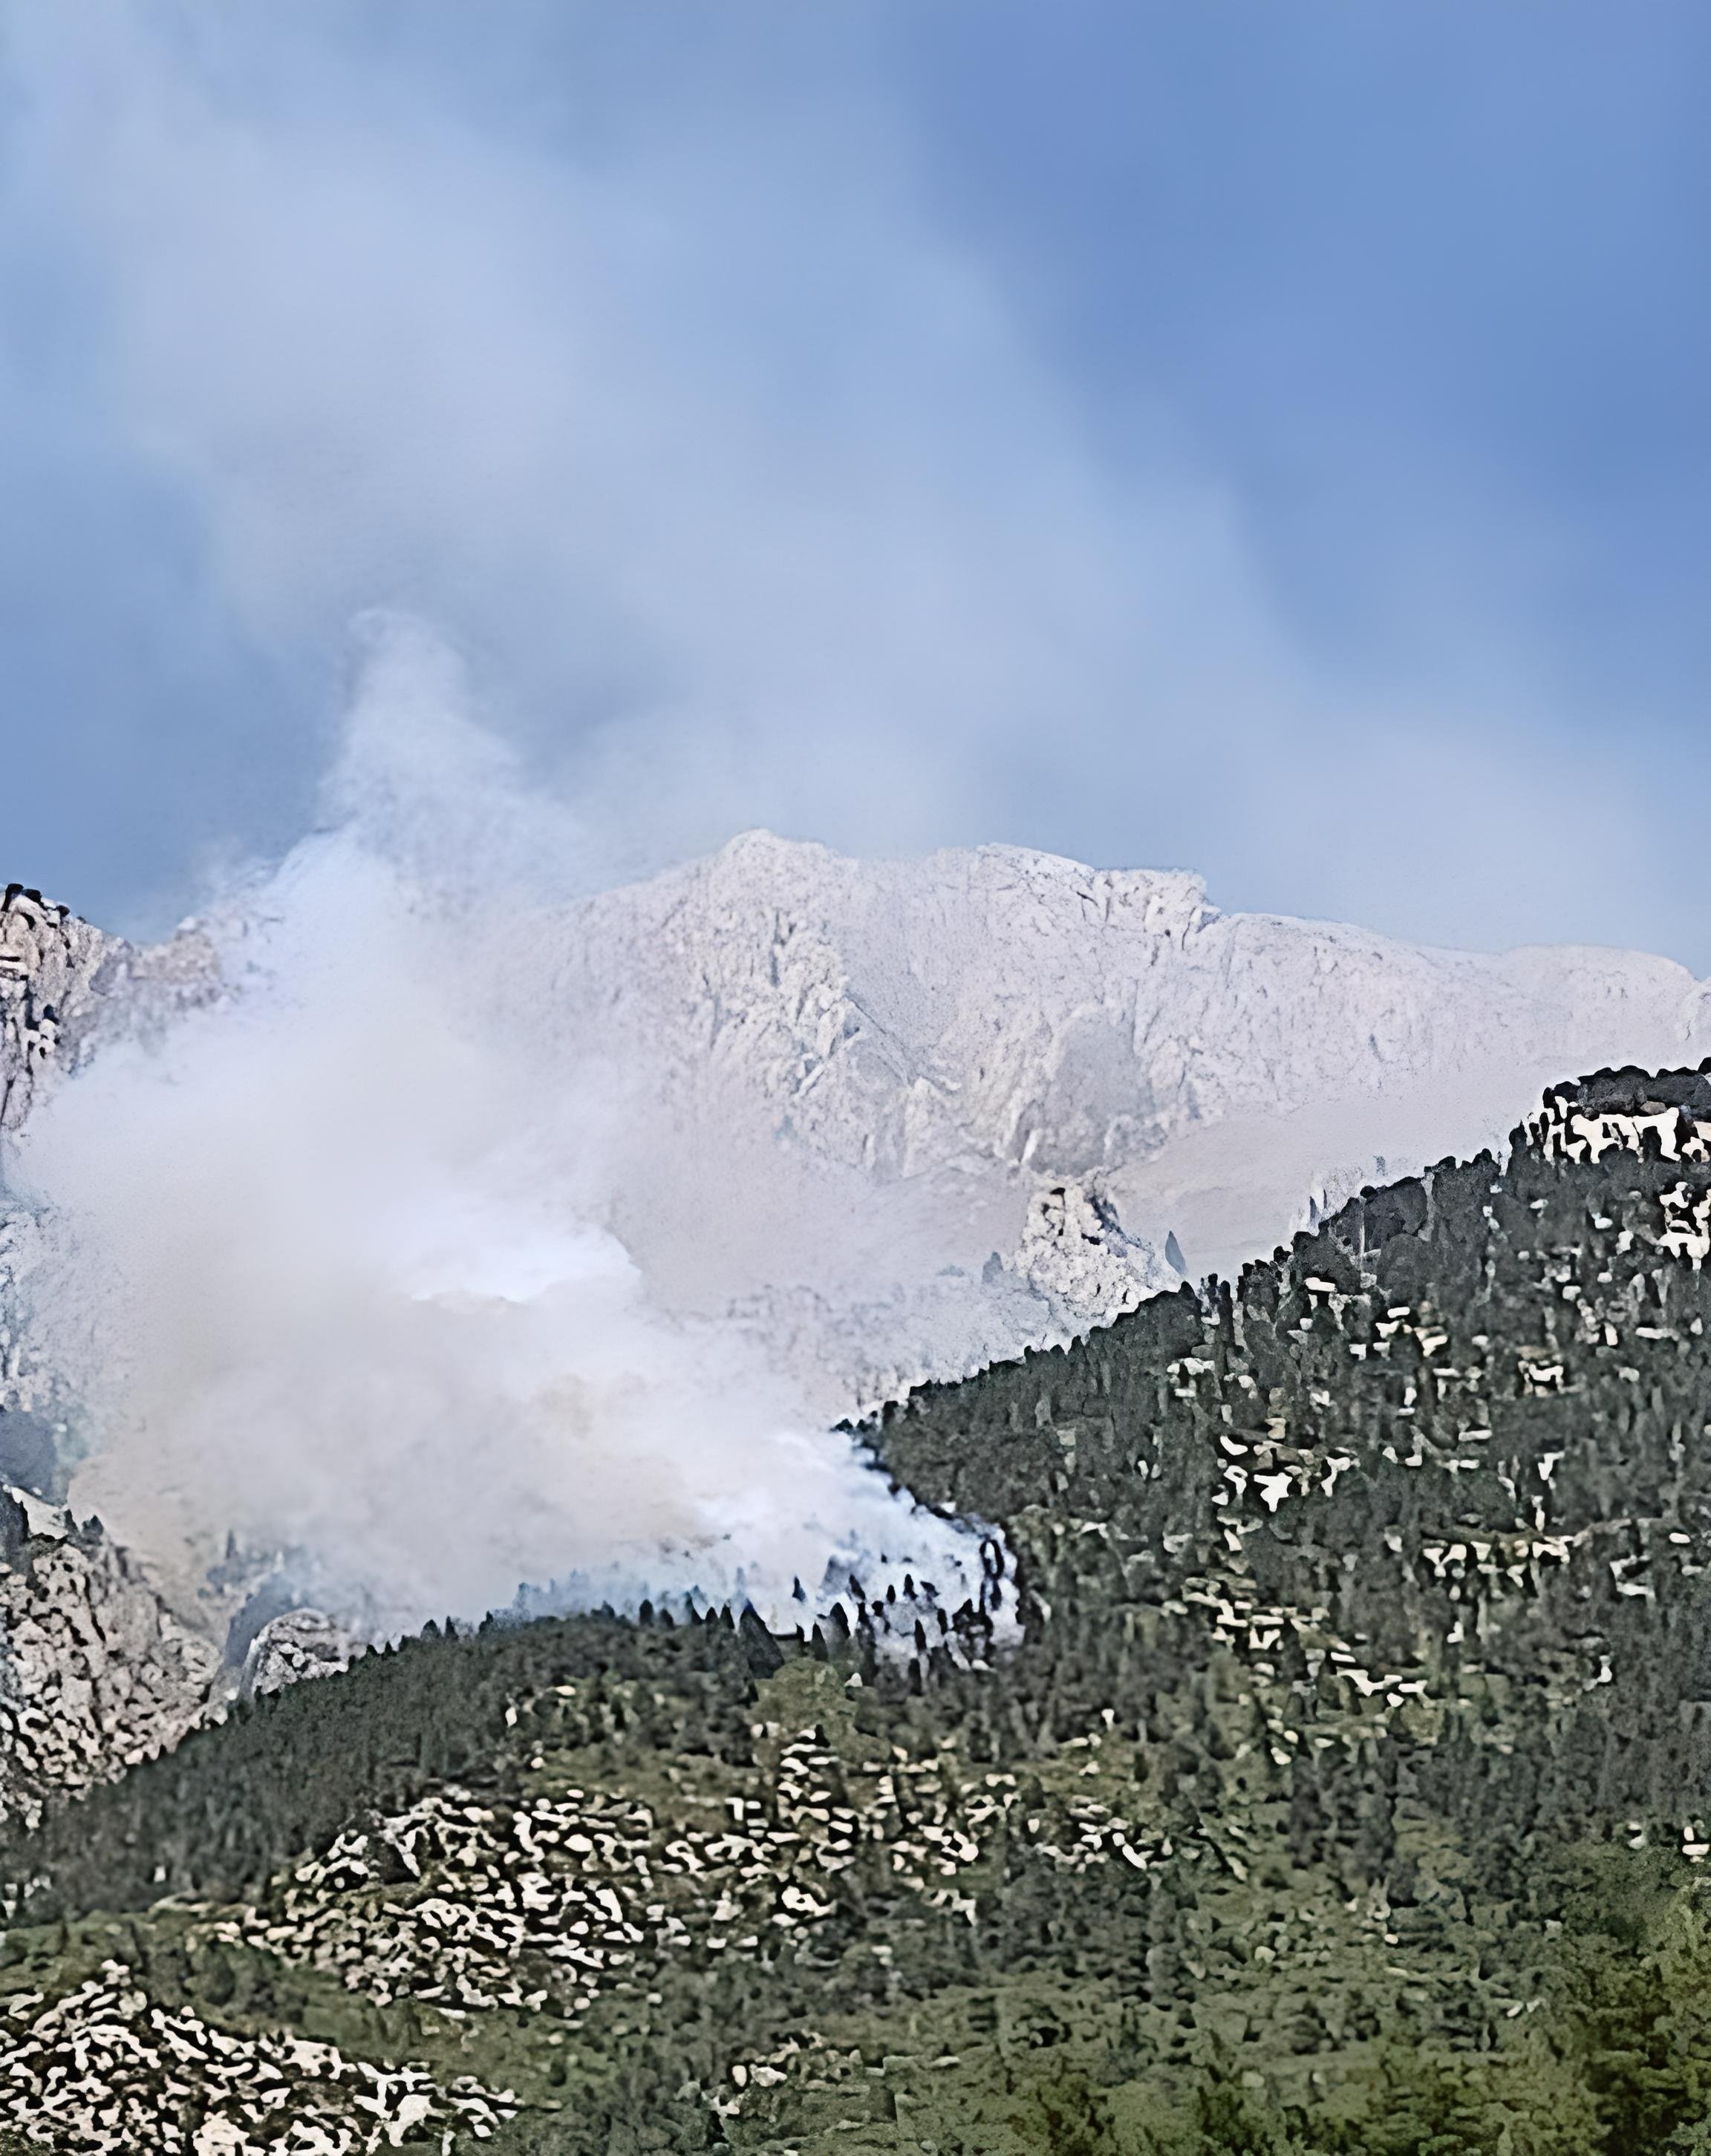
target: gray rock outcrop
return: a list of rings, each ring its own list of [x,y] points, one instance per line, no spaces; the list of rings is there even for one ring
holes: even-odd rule
[[[211,1635],[174,1612],[134,1560],[94,1521],[81,1523],[46,1497],[56,1481],[52,1404],[30,1367],[11,1299],[15,1271],[33,1224],[0,1184],[0,1818],[35,1819],[55,1795],[80,1790],[173,1744],[204,1715],[220,1688],[221,1657]],[[192,930],[154,950],[141,950],[94,927],[33,891],[11,883],[0,900],[0,1132],[17,1132],[57,1070],[71,1068],[103,1038],[156,1023],[213,993],[217,977],[211,947]],[[5,1482],[22,1473],[34,1487]]]
[[[97,1520],[78,1524],[69,1512],[18,1490],[0,1486],[0,1818],[34,1820],[55,1795],[79,1791],[174,1744],[205,1713],[220,1676],[220,1656],[212,1641],[181,1621]]]
[[[56,1068],[71,1068],[102,1039],[119,1031],[146,1028],[216,993],[219,973],[212,946],[192,923],[159,947],[138,947],[101,932],[35,891],[14,883],[7,884],[0,904],[0,1131],[20,1128],[39,1091]]]

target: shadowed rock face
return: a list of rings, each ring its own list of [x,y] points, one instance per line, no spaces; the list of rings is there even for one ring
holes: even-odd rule
[[[0,907],[0,1130],[21,1127],[45,1069],[55,1060],[62,1034],[87,1005],[107,947],[107,938],[64,908],[44,901],[39,892],[9,884]]]

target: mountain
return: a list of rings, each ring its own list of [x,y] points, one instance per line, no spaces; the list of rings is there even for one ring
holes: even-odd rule
[[[244,1708],[10,1845],[0,2116],[23,2147],[220,2148],[486,2145],[499,2151],[928,2151],[952,2156],[1619,2156],[1703,2148],[1711,2128],[1711,1074],[1625,1070],[1553,1087],[1505,1148],[1364,1191],[1238,1278],[1155,1297],[1075,1342],[913,1394],[866,1426],[875,1460],[923,1501],[984,1523],[994,1558],[980,1597],[947,1609],[926,1581],[874,1599],[853,1587],[823,1625],[773,1636],[748,1613],[645,1610],[430,1635]]]
[[[410,896],[429,916],[460,1024],[577,1102],[590,1159],[583,1197],[589,1216],[616,1234],[667,1317],[745,1333],[809,1426],[1079,1332],[1210,1268],[1227,1273],[1372,1182],[1493,1140],[1559,1071],[1608,1062],[1693,1060],[1711,1045],[1706,988],[1662,959],[1560,949],[1495,956],[1417,951],[1350,928],[1218,912],[1193,876],[1109,872],[1008,847],[871,864],[753,833],[708,860],[570,905]],[[210,1580],[40,1512],[3,1577],[11,1665],[18,1727],[42,1712],[78,1738],[0,1768],[23,1810],[172,1739],[238,1686],[339,1665],[351,1645],[332,1622],[292,1609],[266,1549]],[[13,1133],[53,1075],[95,1068],[116,1042],[167,1038],[187,1012],[232,1011],[265,993],[245,915],[139,950],[13,885],[0,903],[0,1083]],[[66,1499],[65,1405],[33,1348],[17,1299],[37,1223],[0,1191],[0,1476],[20,1504]],[[336,885],[302,942],[357,942],[337,954],[362,983],[365,916]],[[99,1679],[85,1668],[90,1613],[115,1596]],[[290,905],[284,882],[250,906],[258,917]]]
[[[1071,1332],[1186,1275],[1231,1274],[1361,1187],[1500,1140],[1554,1078],[1611,1064],[1691,1064],[1711,1050],[1711,988],[1665,959],[1566,947],[1489,955],[1417,948],[1348,927],[1218,911],[1195,875],[1108,871],[1010,846],[876,863],[754,832],[688,867],[515,921],[492,958],[495,1006],[530,1008],[567,1062],[593,1041],[625,1107],[609,1170],[610,1223],[669,1303],[695,1311],[741,1309],[807,1377],[815,1401],[830,1414]]]
[[[1349,927],[1217,911],[1190,874],[1105,870],[1010,846],[866,863],[757,831],[705,860],[568,905],[506,899],[491,916],[462,892],[431,900],[449,956],[474,951],[460,980],[471,1023],[527,1033],[529,1058],[566,1083],[598,1076],[588,1120],[602,1163],[590,1199],[671,1310],[738,1317],[831,1415],[1073,1332],[1185,1276],[1231,1273],[1367,1183],[1494,1142],[1564,1070],[1693,1063],[1711,1050],[1711,988],[1667,959],[1563,946],[1493,954],[1420,949]],[[105,1040],[154,1031],[219,991],[247,995],[244,912],[149,950],[123,944],[13,886],[0,911],[0,1070],[8,1128],[20,1126],[43,1069],[88,1061]],[[326,905],[316,934],[362,933]]]

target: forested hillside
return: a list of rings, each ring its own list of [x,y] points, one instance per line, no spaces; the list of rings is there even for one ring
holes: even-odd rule
[[[984,1522],[997,1550],[984,1609],[942,1609],[929,1587],[778,1640],[752,1618],[680,1608],[436,1635],[249,1707],[11,1845],[0,2112],[19,2148],[614,2150],[924,2151],[924,2156],[1616,2155],[1711,2148],[1711,1076],[1622,1072],[1557,1089],[1511,1150],[1364,1194],[1270,1264],[1150,1303],[1072,1346],[917,1394],[864,1433],[881,1465],[922,1502]]]

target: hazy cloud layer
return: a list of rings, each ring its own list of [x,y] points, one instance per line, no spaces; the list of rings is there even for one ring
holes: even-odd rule
[[[1658,942],[1704,963],[1693,893],[1676,858],[1692,788],[1657,789],[1657,738],[1620,758],[1554,712],[1537,654],[1469,605],[1465,649],[1424,667],[1313,654],[1284,618],[1233,471],[1138,380],[1129,410],[1154,415],[1148,455],[1119,460],[1030,327],[1015,283],[926,173],[950,152],[902,80],[911,48],[888,12],[540,8],[516,0],[467,11],[308,4],[228,13],[173,4],[6,12],[0,260],[8,329],[0,349],[12,501],[29,506],[11,566],[18,742],[0,824],[10,864],[90,910],[170,908],[227,843],[284,848],[303,821],[342,696],[350,620],[371,606],[410,606],[463,649],[484,711],[582,814],[577,874],[598,880],[702,848],[754,822],[865,851],[1006,836],[1124,863],[1199,866],[1222,902],[1341,914],[1418,936],[1487,943],[1554,936]],[[1467,529],[1465,584],[1477,591],[1480,550],[1550,546],[1521,509],[1498,530]],[[1441,534],[1421,553],[1421,580],[1441,572]]]

